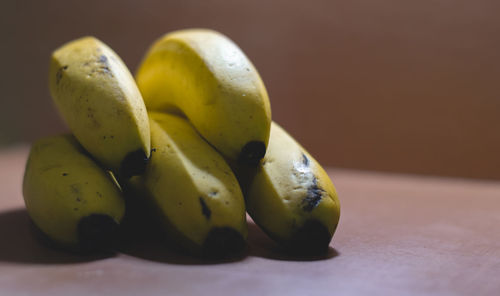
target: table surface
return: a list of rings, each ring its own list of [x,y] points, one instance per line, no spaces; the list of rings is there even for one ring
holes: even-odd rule
[[[500,182],[389,174],[333,169],[328,170],[337,188],[341,203],[341,220],[327,256],[319,258],[304,258],[287,256],[250,221],[249,228],[249,247],[246,255],[234,261],[205,261],[187,256],[167,248],[165,244],[151,237],[131,242],[116,254],[93,256],[77,256],[53,250],[40,243],[34,236],[23,204],[21,188],[23,170],[28,151],[26,146],[0,150],[0,295],[245,295],[500,295]]]

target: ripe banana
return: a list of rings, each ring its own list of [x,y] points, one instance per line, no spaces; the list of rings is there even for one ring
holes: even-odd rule
[[[156,211],[168,234],[183,246],[195,253],[208,256],[223,256],[240,252],[244,248],[247,235],[247,230],[244,200],[237,180],[230,168],[221,155],[202,138],[185,118],[174,115],[158,113],[150,113],[150,123],[153,152],[144,175],[134,177],[130,179],[131,186],[137,191],[143,192],[153,211]]]
[[[264,156],[269,138],[271,115],[269,99],[264,85],[256,69],[238,46],[225,36],[217,32],[203,29],[192,29],[173,32],[165,35],[154,43],[143,60],[136,75],[136,80],[148,110],[166,111],[183,113],[203,137],[228,159],[239,160],[243,162],[256,163]]]
[[[110,176],[90,158],[73,136],[69,135],[42,138],[33,144],[26,166],[23,184],[23,196],[29,215],[36,226],[57,245],[70,249],[79,250],[89,250],[104,247],[119,224],[125,212],[125,205],[119,188]]]
[[[316,160],[277,124],[273,122],[271,128],[271,134],[267,153],[257,168],[239,165],[234,168],[243,190],[246,202],[247,211],[256,223],[272,238],[286,247],[304,253],[315,253],[326,251],[339,221],[340,206],[336,191],[329,177]]]
[[[72,132],[85,149],[105,166],[122,176],[127,177],[143,172],[150,153],[150,136],[149,123],[146,110],[142,97],[132,76],[123,62],[114,51],[100,41],[93,37],[85,37],[80,39],[70,42],[53,52],[50,65],[49,81],[51,94],[56,105]]]

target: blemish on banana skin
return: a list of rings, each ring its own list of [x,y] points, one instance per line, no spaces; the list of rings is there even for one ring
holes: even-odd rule
[[[307,190],[307,194],[306,197],[302,200],[301,204],[303,205],[302,209],[305,211],[310,212],[316,207],[317,207],[322,198],[325,191],[318,186],[317,183],[317,178],[315,177],[314,176],[313,183]]]
[[[63,76],[63,71],[67,70],[68,68],[67,64],[66,66],[61,67],[57,70],[56,75],[56,84],[60,84],[59,83]]]
[[[101,55],[99,58],[99,62],[102,63],[107,64],[107,57],[105,55]]]
[[[99,58],[98,62],[102,65],[99,67],[103,74],[107,74],[111,76],[113,76],[112,71],[111,73],[110,66],[108,60],[108,59],[105,55],[101,55]]]
[[[315,207],[317,207],[323,197],[325,190],[324,190],[318,186],[317,178],[311,170],[310,165],[310,161],[308,157],[303,153],[302,154],[301,171],[307,175],[306,179],[309,179],[310,184],[307,188],[306,196],[302,200],[301,204],[303,210],[307,212],[311,212]]]
[[[95,111],[96,110],[88,106],[87,111],[87,117],[89,120],[90,125],[91,127],[96,129],[100,127],[101,126],[97,119],[94,117]]]
[[[302,154],[302,162],[304,166],[308,167],[310,162],[309,161],[308,157],[303,153]]]
[[[70,189],[73,197],[74,195],[76,202],[81,202],[85,203],[82,196],[81,187],[79,184],[71,184],[70,187]]]
[[[210,210],[202,197],[200,197],[199,200],[201,205],[202,213],[208,221],[210,218],[211,214],[211,210]]]
[[[114,77],[114,76],[111,70],[109,62],[108,57],[104,55],[100,55],[95,59],[83,62],[83,67],[85,68],[89,67],[89,71],[87,75],[89,78],[94,76],[94,74],[109,75],[110,77]]]

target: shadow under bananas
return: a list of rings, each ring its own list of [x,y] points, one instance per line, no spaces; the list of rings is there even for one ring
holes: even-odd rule
[[[46,241],[33,224],[30,219],[27,212],[23,207],[11,210],[0,212],[0,261],[30,264],[67,264],[93,261],[106,258],[113,257],[115,254],[111,252],[92,254],[75,254],[65,251],[59,250],[47,245]]]
[[[194,256],[174,242],[170,240],[155,220],[140,213],[140,216],[126,217],[120,228],[119,240],[117,243],[117,251],[126,255],[146,260],[170,264],[187,265],[211,265],[235,262],[243,260],[247,255],[247,250],[234,256],[225,258],[207,258]]]
[[[340,253],[330,246],[326,253],[314,255],[304,255],[291,252],[281,247],[271,239],[252,221],[248,221],[248,229],[249,233],[248,235],[249,255],[252,256],[275,260],[288,261],[315,261],[332,259],[340,255]]]
[[[286,251],[268,237],[253,221],[249,220],[248,225],[249,230],[248,243],[246,250],[239,255],[227,258],[216,259],[197,257],[180,248],[173,242],[168,240],[163,232],[153,220],[144,219],[140,222],[136,221],[128,221],[123,224],[118,251],[121,253],[146,260],[170,264],[189,265],[203,265],[226,264],[241,261],[248,257],[259,257],[273,260],[292,261],[310,261],[325,260],[332,259],[340,254],[330,246],[328,250],[325,254],[311,256],[294,254]]]

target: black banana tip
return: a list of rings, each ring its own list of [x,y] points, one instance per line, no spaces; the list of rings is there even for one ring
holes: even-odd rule
[[[147,164],[149,159],[147,157],[145,153],[142,149],[139,149],[126,155],[126,156],[122,162],[120,168],[120,173],[122,177],[129,178],[133,176],[141,175],[145,172]]]
[[[242,235],[234,229],[227,227],[216,227],[210,231],[204,243],[202,248],[202,252],[204,257],[215,258],[221,258],[234,256],[240,254],[244,250],[246,246],[246,242]]]
[[[302,227],[301,227],[295,232],[290,241],[291,252],[302,254],[313,255],[326,253],[328,251],[328,247],[332,237],[329,232],[326,226],[322,223],[316,220],[307,220]]]
[[[239,162],[254,165],[258,164],[261,159],[265,156],[266,150],[266,146],[263,142],[259,141],[250,141],[243,147],[240,153],[239,158]]]
[[[103,250],[110,247],[118,228],[118,223],[113,218],[108,215],[102,214],[92,214],[82,218],[79,222],[77,228],[80,247],[84,250]]]

